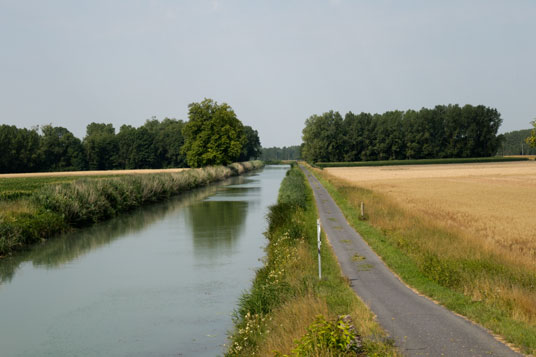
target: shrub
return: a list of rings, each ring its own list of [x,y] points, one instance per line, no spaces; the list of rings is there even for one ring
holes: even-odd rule
[[[361,352],[361,344],[359,338],[352,327],[346,322],[344,317],[340,317],[335,321],[327,321],[322,315],[318,315],[314,323],[309,326],[306,334],[300,340],[296,341],[296,346],[292,351],[292,356],[306,356],[329,355],[356,355],[356,353]]]

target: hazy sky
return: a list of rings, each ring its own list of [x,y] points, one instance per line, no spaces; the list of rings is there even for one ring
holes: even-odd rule
[[[536,0],[394,1],[311,1],[198,0],[194,1],[49,1],[0,0],[0,123],[28,127],[50,123],[67,128],[80,138],[84,137],[86,125],[93,121],[113,123],[117,130],[123,124],[140,125],[151,116],[187,119],[188,104],[206,97],[230,104],[242,122],[257,129],[264,147],[300,144],[305,118],[331,110],[380,113],[397,109],[404,110],[453,103],[491,106],[500,110],[504,121],[500,132],[527,128],[536,115]]]

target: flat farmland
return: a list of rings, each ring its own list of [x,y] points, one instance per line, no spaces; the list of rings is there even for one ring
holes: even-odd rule
[[[77,176],[83,177],[84,176],[101,176],[118,175],[141,174],[169,173],[180,172],[188,169],[182,168],[172,168],[170,169],[129,169],[121,170],[89,171],[71,171],[49,172],[23,173],[0,174],[0,179],[5,178],[18,178],[41,177],[54,177]]]
[[[481,324],[527,351],[536,353],[536,161],[461,164],[326,168],[315,172],[331,183],[357,215],[361,201],[365,203],[366,225],[377,229],[374,237],[366,238],[371,234],[365,226],[364,238],[370,240],[369,244],[383,246],[383,260],[395,262],[404,261],[393,270],[416,284],[417,289],[444,304],[449,308]],[[453,292],[463,294],[463,298],[452,298],[449,292],[439,292],[432,284],[437,284]],[[409,265],[415,267],[412,273],[407,273]],[[421,277],[428,279],[433,283],[424,282]]]
[[[505,249],[518,257],[528,258],[533,263],[536,259],[536,162],[526,162],[432,165],[377,167],[333,168],[325,169],[329,174],[360,187],[367,188],[384,194],[402,207],[433,219],[444,225],[461,230],[488,246]]]

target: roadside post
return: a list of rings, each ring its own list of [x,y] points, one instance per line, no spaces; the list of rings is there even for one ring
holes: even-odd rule
[[[321,278],[321,230],[320,219],[317,219],[317,237],[318,257],[318,271],[319,279],[321,280],[322,276]]]

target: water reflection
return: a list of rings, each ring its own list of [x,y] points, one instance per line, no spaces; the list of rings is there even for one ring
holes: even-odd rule
[[[195,203],[208,197],[225,188],[225,185],[237,185],[247,182],[245,177],[234,177],[221,183],[193,190],[176,197],[166,202],[144,207],[127,214],[122,215],[103,223],[58,236],[40,244],[32,246],[29,250],[18,253],[11,257],[7,257],[0,260],[0,285],[12,280],[19,266],[25,262],[31,262],[34,267],[55,268],[114,241],[119,238],[126,237],[131,233],[146,229],[154,222],[186,206],[194,209],[188,210],[190,218],[195,227],[194,231],[205,236],[210,235],[210,230],[203,231],[201,226],[212,222],[224,232],[223,236],[218,239],[213,237],[219,244],[228,245],[223,242],[230,242],[235,235],[229,230],[244,224],[246,207],[232,207],[222,202],[202,202],[203,206],[199,208]],[[232,188],[228,192],[232,192],[236,189]]]
[[[191,192],[159,205],[149,206],[105,223],[51,240],[32,249],[0,262],[0,277],[5,283],[0,285],[0,355],[17,356],[109,355],[120,356],[174,355],[213,356],[220,353],[233,320],[230,316],[242,291],[249,286],[263,253],[266,208],[275,202],[280,183],[285,174],[285,168],[267,167],[258,175],[234,178],[224,183]]]
[[[193,233],[194,254],[199,255],[216,255],[221,254],[222,250],[227,251],[231,250],[236,239],[242,234],[248,209],[248,201],[232,201],[208,200],[188,207],[185,213]]]

